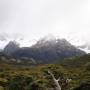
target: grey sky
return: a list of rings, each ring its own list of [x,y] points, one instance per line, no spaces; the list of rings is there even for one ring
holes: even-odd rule
[[[29,40],[38,39],[50,33],[62,38],[62,37],[67,39],[72,43],[78,45],[85,42],[90,42],[89,39],[90,41],[90,0],[0,0],[0,35],[4,34],[2,33],[7,33],[7,37],[8,36],[10,40],[10,38],[14,38],[14,39],[18,37],[18,39],[20,34],[20,40],[24,35],[25,40]],[[24,45],[24,42],[23,43]]]

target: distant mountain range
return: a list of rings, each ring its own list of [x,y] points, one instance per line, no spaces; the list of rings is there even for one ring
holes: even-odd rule
[[[85,54],[85,52],[77,48],[68,42],[67,40],[63,39],[57,39],[52,37],[48,38],[47,37],[43,38],[38,41],[37,42],[37,43],[30,47],[22,47],[21,49],[17,43],[12,41],[10,42],[9,43],[4,49],[3,52],[8,55],[10,55],[16,58],[31,58],[36,61],[40,63],[52,63],[57,61],[61,59],[68,58],[76,56],[80,56],[84,54]]]

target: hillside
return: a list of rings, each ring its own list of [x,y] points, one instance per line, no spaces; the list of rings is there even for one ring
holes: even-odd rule
[[[32,58],[23,58],[19,59],[15,58],[14,57],[10,55],[6,55],[5,53],[0,52],[0,64],[3,64],[16,65],[20,66],[23,65],[27,66],[25,65],[33,66],[37,64]]]
[[[54,74],[55,78],[59,78],[60,76],[60,80],[59,84],[62,86],[62,90],[90,90],[90,55],[88,55],[90,54],[86,55],[70,59],[67,59],[62,62],[60,62],[57,64],[51,64],[41,65],[33,67],[31,67],[31,66],[24,63],[22,66],[17,64],[13,65],[15,64],[8,63],[6,62],[2,63],[0,62],[0,86],[0,90],[55,90],[55,86],[56,87],[51,76],[48,72],[49,69],[53,74]],[[2,55],[3,57],[7,59],[6,60],[11,58],[10,56],[6,56],[2,54],[0,56],[0,60],[1,62],[2,58],[1,59]],[[67,78],[71,79],[71,81],[72,82],[68,83],[65,82]]]
[[[64,59],[63,61],[59,62],[64,66],[71,68],[73,67],[74,68],[82,67],[88,63],[89,61],[90,63],[90,54],[87,54],[82,56],[76,57],[71,57],[73,58]]]

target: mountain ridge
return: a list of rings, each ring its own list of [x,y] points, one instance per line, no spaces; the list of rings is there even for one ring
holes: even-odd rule
[[[85,54],[85,52],[79,49],[78,49],[67,41],[68,40],[62,39],[48,39],[48,41],[45,37],[45,39],[43,38],[41,39],[35,44],[30,47],[24,47],[20,48],[13,53],[10,53],[16,58],[20,58],[25,57],[32,58],[37,61],[41,63],[45,63],[56,62],[58,60],[71,57],[77,56]]]

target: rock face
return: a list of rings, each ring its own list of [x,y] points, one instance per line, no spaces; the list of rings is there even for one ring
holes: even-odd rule
[[[41,63],[49,63],[56,62],[58,60],[71,57],[77,56],[85,54],[85,52],[79,49],[78,49],[74,46],[70,44],[67,40],[63,39],[57,39],[52,37],[48,38],[45,37],[45,38],[40,39],[36,44],[31,47],[29,47],[21,48],[13,53],[13,56],[17,58],[25,57],[32,58],[37,61]]]
[[[8,46],[7,44],[3,51],[5,54],[10,55],[12,53],[13,53],[19,49],[19,44],[18,44],[14,41],[10,41],[8,44]]]

